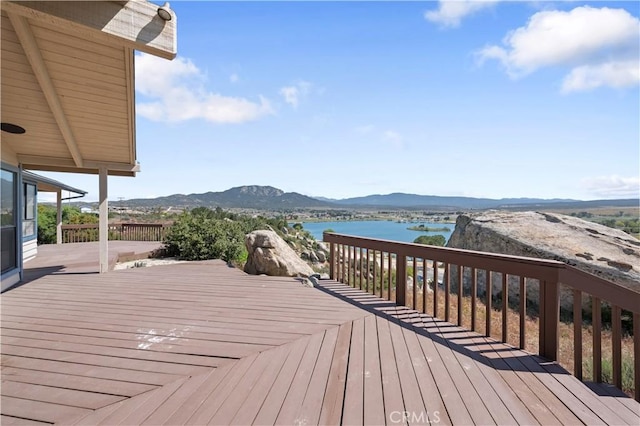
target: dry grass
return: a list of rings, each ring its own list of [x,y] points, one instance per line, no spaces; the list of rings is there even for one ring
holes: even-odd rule
[[[497,340],[502,340],[502,330],[503,324],[502,301],[493,299],[491,314],[491,330],[487,334],[486,325],[487,310],[484,298],[478,297],[476,301],[476,324],[475,331],[481,334],[489,336]],[[559,326],[559,338],[560,342],[558,363],[571,373],[574,373],[574,328],[573,323],[561,322]],[[622,351],[622,377],[623,383],[622,390],[632,397],[634,391],[633,352],[633,336],[623,335],[621,347]],[[591,324],[584,324],[582,330],[583,381],[592,381],[593,333]],[[524,317],[524,350],[531,353],[538,353],[539,347],[539,320],[530,309],[529,314]],[[612,335],[611,330],[604,327],[601,332],[602,372],[602,381],[606,383],[612,383]],[[520,311],[507,306],[507,343],[515,347],[520,347]],[[463,323],[459,325],[472,330],[471,317],[472,300],[470,296],[463,296],[461,302]],[[417,291],[416,309],[431,315],[433,314],[434,293],[427,293],[426,304],[426,309],[423,309],[423,297],[422,290]],[[450,292],[449,297],[450,315],[449,322],[457,323],[458,313],[458,295]],[[445,293],[441,287],[438,291],[438,314],[434,316],[444,319]],[[385,273],[385,283],[383,287],[382,297],[387,300],[389,296],[387,289],[388,277]],[[407,306],[413,307],[413,295],[410,288],[407,292]],[[396,300],[395,289],[392,282],[391,300]],[[351,282],[359,286],[359,277],[352,276]],[[380,296],[380,289],[377,285],[375,294]]]

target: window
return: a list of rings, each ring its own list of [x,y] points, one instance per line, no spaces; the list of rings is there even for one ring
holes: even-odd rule
[[[34,237],[36,236],[36,218],[37,212],[36,193],[36,185],[29,183],[24,183],[24,204],[23,227],[23,238]]]
[[[16,207],[16,193],[17,177],[16,173],[3,169],[2,168],[0,178],[0,187],[1,191],[0,206],[0,247],[1,253],[0,260],[2,273],[8,271],[17,267],[17,229],[15,209]]]

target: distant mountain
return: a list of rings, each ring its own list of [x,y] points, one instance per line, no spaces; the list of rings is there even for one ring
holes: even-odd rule
[[[152,199],[133,199],[122,202],[128,205],[142,207],[200,207],[242,208],[266,210],[277,210],[297,208],[330,207],[334,205],[294,192],[286,193],[279,189],[269,186],[261,186],[254,185],[237,187],[221,192],[210,192],[199,194],[178,194]]]
[[[344,208],[420,209],[443,210],[472,210],[492,209],[529,210],[545,208],[578,208],[639,206],[640,201],[636,199],[582,201],[567,199],[509,198],[498,199],[423,195],[397,193],[342,199],[338,200],[318,197],[314,198],[293,192],[287,193],[274,187],[253,185],[237,187],[221,192],[210,192],[199,194],[178,194],[152,199],[135,199],[114,203],[135,207],[202,207],[241,208],[278,211],[300,208]]]
[[[379,195],[379,194],[353,198],[344,199],[333,201],[341,205],[388,207],[410,207],[415,208],[428,207],[432,208],[436,206],[450,208],[477,209],[500,208],[510,206],[515,206],[537,204],[562,203],[572,203],[578,200],[558,199],[514,198],[495,199],[464,197],[421,195],[401,193],[391,193],[393,194]]]

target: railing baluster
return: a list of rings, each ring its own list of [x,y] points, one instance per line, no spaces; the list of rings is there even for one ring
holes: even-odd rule
[[[621,342],[622,338],[621,327],[621,308],[615,305],[611,307],[612,311],[612,354],[613,384],[620,389],[622,388],[621,364]]]
[[[449,323],[450,317],[450,269],[451,265],[447,262],[445,262],[444,279],[443,277],[445,289],[444,287],[445,305],[445,321]]]
[[[379,292],[380,290],[380,298],[384,298],[383,295],[384,279],[385,259],[385,252],[381,251],[380,270],[380,287]]]
[[[640,402],[640,313],[633,313],[633,319],[634,361],[634,396],[636,401]]]
[[[526,345],[526,320],[527,298],[526,279],[524,276],[520,276],[519,308],[519,339],[520,337],[519,345],[521,349],[525,349]]]
[[[573,292],[573,314],[574,336],[574,375],[580,380],[582,380],[582,303],[582,291],[574,289]]]
[[[352,249],[351,245],[347,245],[347,263],[346,267],[347,269],[346,276],[347,284],[352,287],[351,274],[351,249]]]
[[[439,277],[438,264],[437,260],[432,260],[433,274],[433,294],[434,298],[433,313],[433,317],[436,318],[438,317],[439,306],[438,299],[439,282],[438,281]]]
[[[508,274],[502,272],[502,341],[506,343],[508,339]]]
[[[359,289],[362,290],[363,288],[363,249],[361,246],[359,249]]]
[[[457,300],[458,306],[458,317],[457,324],[462,327],[463,321],[462,315],[463,313],[462,309],[463,305],[463,286],[464,268],[462,265],[458,265],[458,286],[457,290],[458,302]]]
[[[476,319],[477,319],[476,315],[477,303],[477,269],[472,267],[471,272],[471,330],[476,332]]]
[[[388,285],[387,292],[387,300],[391,301],[392,300],[391,296],[392,278],[393,273],[391,272],[393,271],[392,266],[392,254],[390,251],[388,254],[388,282],[387,287]]]
[[[422,312],[426,314],[427,312],[427,296],[428,292],[427,277],[427,263],[425,258],[422,258],[422,299],[423,305]]]
[[[592,365],[593,376],[592,380],[597,383],[602,383],[602,369],[601,346],[601,303],[599,298],[592,297],[592,310],[593,344],[593,367]]]
[[[486,296],[486,311],[485,326],[486,330],[485,331],[485,335],[489,337],[491,336],[492,304],[492,287],[493,289],[492,280],[492,272],[488,270],[485,270],[485,274],[486,282],[485,286]]]
[[[372,256],[373,258],[372,279],[373,283],[372,294],[374,295],[376,294],[377,276],[377,251],[373,250]]]
[[[369,274],[370,268],[370,251],[367,247],[367,249],[365,249],[366,253],[366,271],[365,286],[365,290],[368,294],[369,293],[370,283],[370,272]]]
[[[412,289],[412,308],[417,311],[417,284],[418,286],[417,279],[417,259],[414,257],[412,257],[412,270],[413,268],[412,281],[413,284]]]
[[[344,284],[344,272],[345,260],[344,255],[345,257],[344,250],[344,244],[340,244],[339,247],[339,258],[338,262],[339,276],[339,281]]]

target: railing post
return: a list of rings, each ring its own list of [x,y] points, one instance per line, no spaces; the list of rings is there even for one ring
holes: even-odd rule
[[[403,254],[397,254],[396,257],[396,304],[403,306],[406,306],[406,284],[407,280],[406,275],[406,256]],[[389,295],[391,291],[389,287]]]
[[[559,328],[559,284],[557,280],[551,281],[546,281],[540,280],[540,310],[539,351],[540,355],[552,361],[557,361],[558,357],[559,337],[558,326]]]

